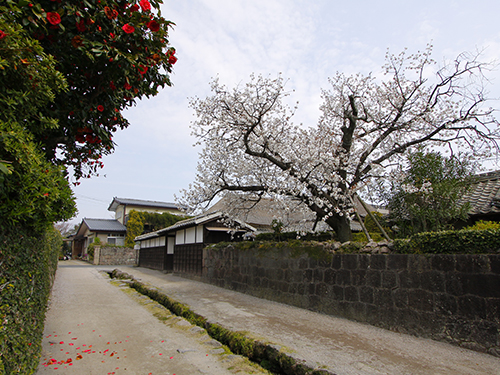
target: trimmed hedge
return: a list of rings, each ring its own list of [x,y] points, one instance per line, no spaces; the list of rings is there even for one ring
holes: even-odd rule
[[[446,254],[466,254],[489,253],[500,253],[500,229],[488,229],[478,230],[464,229],[457,231],[448,231],[419,233],[412,236],[408,239],[399,239],[394,241],[394,251],[401,253],[423,253]]]
[[[9,233],[0,230],[0,374],[31,374],[36,371],[41,353],[41,345],[43,334],[46,309],[57,265],[58,253],[62,245],[62,238],[58,232],[52,228],[37,236],[26,230],[17,229]]]

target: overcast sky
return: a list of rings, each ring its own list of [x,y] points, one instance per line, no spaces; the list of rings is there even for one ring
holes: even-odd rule
[[[300,103],[294,122],[314,126],[319,118],[320,90],[328,87],[328,79],[338,71],[348,74],[378,72],[383,64],[387,49],[396,54],[407,48],[409,52],[423,51],[430,42],[434,47],[434,60],[452,59],[462,52],[483,50],[483,61],[500,60],[500,4],[499,0],[455,1],[354,0],[350,1],[320,0],[164,0],[162,15],[177,24],[170,36],[170,42],[176,48],[178,60],[171,77],[174,87],[164,89],[156,98],[144,100],[123,114],[130,120],[130,127],[116,134],[113,139],[118,145],[115,153],[104,158],[105,167],[100,176],[80,181],[81,185],[74,188],[79,213],[71,222],[78,224],[84,218],[115,218],[113,213],[106,210],[114,197],[131,198],[175,202],[174,196],[194,181],[199,149],[192,146],[194,142],[189,125],[194,119],[193,110],[188,107],[188,99],[195,96],[203,98],[210,93],[209,84],[212,78],[218,76],[221,82],[231,87],[247,81],[251,73],[275,76],[280,73],[289,80],[287,88],[296,90],[291,98]],[[489,87],[492,97],[500,97],[500,69],[488,74],[493,84]],[[500,109],[500,101],[495,101],[491,105]]]

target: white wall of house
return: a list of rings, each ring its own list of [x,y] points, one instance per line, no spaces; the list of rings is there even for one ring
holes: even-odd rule
[[[184,229],[176,231],[175,242],[176,245],[188,244],[197,243],[203,243],[203,225],[197,225],[199,226]]]
[[[101,244],[109,244],[119,246],[125,246],[125,234],[107,233],[99,233],[91,232],[87,229],[85,233],[86,238],[83,247],[83,253],[87,255],[87,249],[90,244],[94,242],[96,238],[99,238]]]
[[[175,240],[175,238],[173,237],[168,237],[167,242],[167,254],[174,254]]]
[[[122,224],[124,224],[125,213],[123,212],[125,211],[124,208],[125,208],[123,205],[119,205],[116,210],[115,213],[115,219],[119,221]]]

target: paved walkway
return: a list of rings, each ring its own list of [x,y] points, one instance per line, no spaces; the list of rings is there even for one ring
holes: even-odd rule
[[[119,287],[119,282],[113,282],[99,271],[103,267],[95,267],[79,261],[66,261],[59,264],[46,319],[40,364],[36,374],[88,375],[92,374],[191,375],[195,374],[228,375],[236,372],[262,374],[266,372],[254,369],[244,357],[225,354],[219,343],[209,338],[204,330],[193,326],[183,319],[171,316],[167,310],[126,286]]]
[[[60,262],[46,323],[41,362],[37,374],[55,373],[68,374],[140,374],[184,375],[201,374],[260,373],[237,356],[220,354],[220,348],[202,332],[178,318],[166,318],[168,311],[124,286],[118,287],[98,271],[117,268],[132,275],[137,279],[160,289],[171,298],[188,305],[197,313],[230,329],[246,332],[255,338],[270,341],[284,348],[294,356],[307,361],[309,365],[325,368],[339,375],[352,374],[468,374],[500,375],[500,358],[425,339],[421,339],[253,297],[148,269],[122,266],[93,266],[77,261]]]

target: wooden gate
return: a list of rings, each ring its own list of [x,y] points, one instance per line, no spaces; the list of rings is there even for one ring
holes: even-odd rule
[[[139,266],[149,268],[160,270],[165,270],[166,250],[165,246],[161,246],[159,247],[145,248],[141,248],[139,252]]]
[[[192,244],[176,245],[175,247],[174,260],[173,264],[174,272],[195,274],[200,275],[202,274],[203,260],[203,252],[204,244],[200,243],[198,244]]]

